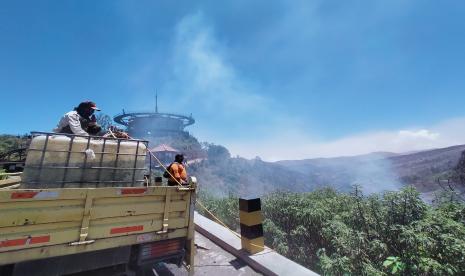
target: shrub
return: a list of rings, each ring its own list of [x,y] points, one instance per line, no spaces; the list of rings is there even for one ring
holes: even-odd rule
[[[358,187],[354,187],[352,194],[339,193],[331,189],[323,189],[308,193],[274,193],[264,198],[262,208],[264,215],[264,234],[266,244],[285,256],[311,269],[326,275],[463,275],[465,271],[465,204],[455,201],[450,197],[444,197],[432,206],[426,204],[420,199],[419,194],[414,188],[408,187],[400,191],[372,195],[368,197],[362,195]],[[216,198],[206,195],[199,196],[208,208],[231,227],[237,229],[238,220],[237,197]]]

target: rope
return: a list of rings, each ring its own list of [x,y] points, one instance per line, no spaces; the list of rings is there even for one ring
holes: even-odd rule
[[[165,171],[171,176],[171,178],[175,180],[178,185],[178,186],[182,187],[182,185],[171,173],[162,163],[155,155],[151,150],[147,148],[147,150],[151,155],[151,156],[155,158],[155,159],[158,163],[164,170]],[[112,136],[116,138],[111,131],[112,130],[109,130]],[[131,137],[131,136],[128,135],[128,137],[131,139],[135,139]]]
[[[218,222],[233,234],[239,238],[241,238],[241,235],[237,233],[229,227],[209,210],[196,198],[196,203],[201,207]],[[174,179],[175,179],[178,184],[178,185],[182,187],[182,185],[170,172],[162,163],[153,153],[153,152],[148,149],[148,151],[155,159],[162,168]],[[257,247],[264,250],[268,248],[263,246],[250,243],[252,246]],[[275,250],[269,248],[270,250],[275,251]]]
[[[110,128],[108,128],[108,130],[113,138],[118,139],[116,137]]]
[[[149,153],[150,153],[152,157],[154,157],[161,167],[163,167],[164,171],[166,171],[171,177],[171,178],[175,180],[178,185],[178,186],[182,187],[182,185],[171,173],[162,163],[153,153],[151,150],[147,149]]]
[[[226,228],[236,236],[240,238],[242,237],[238,234],[238,233],[231,229],[223,222],[210,211],[198,200],[196,198],[196,203],[197,203],[210,215],[223,226]]]
[[[233,234],[239,238],[242,238],[242,236],[233,230],[229,227],[210,211],[197,199],[196,198],[196,203],[201,207],[218,222],[224,227],[228,230]],[[263,246],[252,243],[249,244],[251,245],[264,250],[268,249],[271,251],[277,252],[275,250],[268,247]]]
[[[229,227],[216,216],[209,210],[196,198],[196,203],[201,207],[218,222],[224,227],[236,236],[240,238],[241,238],[241,235],[237,233]],[[178,185],[178,186],[182,187],[182,185],[161,162],[150,149],[146,149],[151,155],[166,172],[175,180]],[[267,249],[276,252],[274,249],[269,248],[259,245],[251,243],[249,244],[253,246],[264,250]],[[133,139],[133,138],[128,135],[129,139]],[[114,136],[110,129],[110,134]]]

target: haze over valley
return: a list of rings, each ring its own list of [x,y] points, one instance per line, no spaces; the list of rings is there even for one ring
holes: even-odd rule
[[[384,152],[345,157],[307,159],[299,160],[285,160],[273,162],[266,162],[259,158],[247,159],[239,157],[231,158],[230,154],[223,154],[218,158],[207,160],[190,166],[192,173],[198,175],[210,192],[225,195],[229,193],[243,195],[255,195],[259,196],[277,190],[297,192],[304,192],[329,186],[341,191],[350,192],[355,184],[361,186],[364,193],[369,194],[374,192],[393,191],[398,190],[407,185],[411,185],[418,189],[424,195],[426,200],[431,200],[434,192],[443,191],[443,187],[438,184],[438,180],[448,180],[456,173],[457,165],[465,149],[465,145],[459,145],[450,147],[403,154]],[[462,191],[463,186],[453,186]]]

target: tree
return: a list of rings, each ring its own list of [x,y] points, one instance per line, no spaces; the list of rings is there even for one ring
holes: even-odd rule
[[[11,150],[13,150],[25,147],[28,139],[27,135],[20,136],[10,135],[0,135],[0,153],[5,153]]]
[[[308,193],[297,193],[277,192],[264,197],[262,209],[265,220],[263,221],[265,243],[283,255],[323,275],[465,275],[465,204],[445,198],[433,206],[425,204],[420,198],[419,194],[414,188],[408,187],[396,192],[390,192],[364,197],[356,186],[351,194],[337,192],[332,189],[323,189]],[[237,223],[237,197],[217,198],[201,195],[204,205],[218,217],[233,228]]]
[[[463,151],[459,160],[453,172],[453,177],[452,177],[454,181],[463,185],[465,185],[465,151]]]
[[[216,145],[212,143],[203,143],[204,149],[206,150],[207,154],[209,160],[215,162],[227,160],[227,159],[231,158],[231,155],[227,148],[224,148],[226,147],[220,145]]]
[[[106,132],[112,125],[113,127],[113,122],[111,117],[110,116],[103,113],[99,113],[96,117],[97,123],[102,127],[102,131]]]

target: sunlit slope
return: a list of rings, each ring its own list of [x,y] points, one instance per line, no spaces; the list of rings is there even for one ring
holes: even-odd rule
[[[448,178],[457,164],[463,150],[465,150],[465,145],[458,145],[458,146],[429,150],[407,154],[379,153],[349,157],[326,158],[299,160],[294,160],[278,161],[276,163],[295,171],[306,175],[318,185],[323,185],[328,184],[335,187],[345,189],[349,188],[351,184],[359,184],[371,191],[378,191],[386,189],[391,189],[402,186],[411,184],[417,187],[421,192],[425,192],[435,190],[439,188],[436,183],[438,178],[443,179]]]
[[[267,162],[257,159],[249,160],[242,158],[226,158],[219,160],[206,160],[201,163],[192,165],[188,169],[189,173],[196,175],[201,183],[199,189],[204,190],[217,195],[226,195],[231,194],[249,197],[250,196],[260,196],[277,190],[299,192],[310,191],[314,189],[313,181],[307,176],[299,172],[296,172],[278,164]]]

